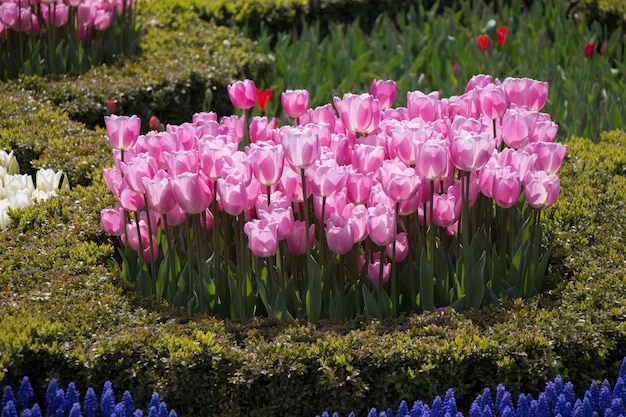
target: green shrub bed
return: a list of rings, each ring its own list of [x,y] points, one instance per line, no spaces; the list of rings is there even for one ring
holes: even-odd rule
[[[52,376],[82,385],[100,386],[107,379],[145,402],[155,389],[179,415],[221,415],[229,411],[246,415],[312,415],[330,407],[340,412],[351,410],[362,413],[372,407],[395,407],[400,400],[431,399],[453,387],[461,410],[484,388],[504,384],[514,396],[520,392],[537,393],[557,374],[575,382],[614,377],[626,352],[626,309],[622,296],[626,288],[623,239],[626,192],[626,133],[618,131],[604,133],[598,145],[582,137],[567,140],[569,150],[561,171],[562,195],[546,216],[546,238],[555,249],[549,291],[530,300],[507,300],[502,307],[459,313],[453,311],[407,317],[392,322],[304,323],[257,319],[251,322],[222,321],[209,317],[196,317],[138,298],[134,290],[117,281],[106,268],[106,261],[114,252],[114,245],[98,226],[98,210],[112,203],[101,179],[87,187],[79,186],[32,208],[13,213],[15,227],[0,233],[0,317],[0,382],[15,385],[26,374],[43,384]]]

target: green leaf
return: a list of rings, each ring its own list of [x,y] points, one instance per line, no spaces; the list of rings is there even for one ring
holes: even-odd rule
[[[305,298],[306,300],[306,311],[308,319],[313,322],[319,320],[321,314],[322,298],[322,290],[321,271],[319,266],[312,256],[307,259],[307,264],[309,280],[308,287]]]
[[[372,294],[364,284],[362,287],[362,292],[364,304],[364,311],[365,315],[368,320],[375,318],[381,318],[381,313],[378,307],[378,303]]]
[[[434,295],[433,272],[433,267],[428,260],[426,254],[426,250],[425,247],[422,251],[420,263],[420,296],[422,309],[425,311],[434,311]]]
[[[466,278],[465,308],[479,308],[482,304],[485,294],[486,287],[484,278],[485,272],[486,252],[483,252],[478,261],[470,267],[469,274]]]

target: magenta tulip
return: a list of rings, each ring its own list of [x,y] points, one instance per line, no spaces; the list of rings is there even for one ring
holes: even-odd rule
[[[240,109],[249,109],[253,107],[256,102],[257,93],[254,81],[248,79],[241,81],[237,81],[227,86],[227,90],[231,101],[235,108]]]
[[[297,90],[287,90],[281,94],[281,101],[282,107],[288,117],[296,119],[302,116],[306,113],[308,109],[309,99],[309,94],[307,90],[299,89]]]
[[[379,101],[381,109],[383,111],[392,107],[395,100],[396,90],[396,82],[393,80],[378,80],[374,79],[371,84],[370,90],[370,94]]]
[[[380,122],[381,116],[381,110],[379,101],[370,94],[358,94],[346,93],[342,98],[334,97],[333,102],[343,124],[347,130],[361,136],[368,135],[376,131]]]
[[[326,236],[328,247],[330,250],[337,254],[344,254],[350,251],[354,245],[351,223],[345,218],[336,215],[332,215],[326,223]]]
[[[275,255],[279,242],[277,233],[279,225],[265,220],[254,219],[248,222],[244,226],[244,231],[248,237],[248,247],[254,256],[263,257],[269,257]]]
[[[105,124],[109,141],[114,149],[124,150],[132,147],[139,137],[141,125],[141,120],[136,116],[121,116],[111,115],[104,117]]]

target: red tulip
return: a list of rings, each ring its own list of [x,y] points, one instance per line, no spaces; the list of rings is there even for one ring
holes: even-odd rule
[[[595,44],[593,43],[588,42],[584,44],[584,56],[588,58],[589,58],[594,54],[595,48]]]
[[[160,131],[161,122],[160,121],[155,115],[153,115],[149,118],[148,125],[150,130],[159,131]]]
[[[106,103],[106,112],[107,116],[109,116],[115,113],[115,102],[112,100],[108,100]]]
[[[491,42],[489,36],[486,34],[479,34],[476,41],[477,45],[480,50],[487,50],[489,47]]]
[[[265,111],[265,110],[267,103],[273,102],[272,101],[272,90],[270,89],[261,90],[257,88],[256,91],[257,100],[257,104],[259,108],[261,111]]]
[[[508,32],[508,27],[506,26],[502,26],[496,30],[497,38],[498,45],[501,46],[505,43],[506,39],[506,36]]]

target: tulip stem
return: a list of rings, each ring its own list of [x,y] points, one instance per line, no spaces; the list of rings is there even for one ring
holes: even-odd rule
[[[310,269],[309,265],[311,261],[311,249],[310,236],[309,225],[310,223],[308,206],[307,201],[306,184],[305,171],[301,167],[301,175],[303,195],[303,208],[305,223],[306,254],[306,258],[305,275],[306,287],[310,284]]]
[[[392,318],[396,319],[398,307],[397,286],[396,258],[397,230],[394,230],[394,236],[392,252],[392,259],[391,261],[392,265],[391,269],[392,273],[391,280],[392,304]],[[396,202],[395,205],[394,215],[396,216],[396,224],[398,224],[398,220],[399,216],[398,214],[399,210],[399,202]]]
[[[155,268],[155,261],[154,250],[152,242],[152,223],[150,217],[150,211],[148,205],[147,194],[143,192],[144,200],[144,206],[146,214],[146,220],[148,229],[150,254],[150,259],[151,279],[154,287],[154,285],[158,277]]]

